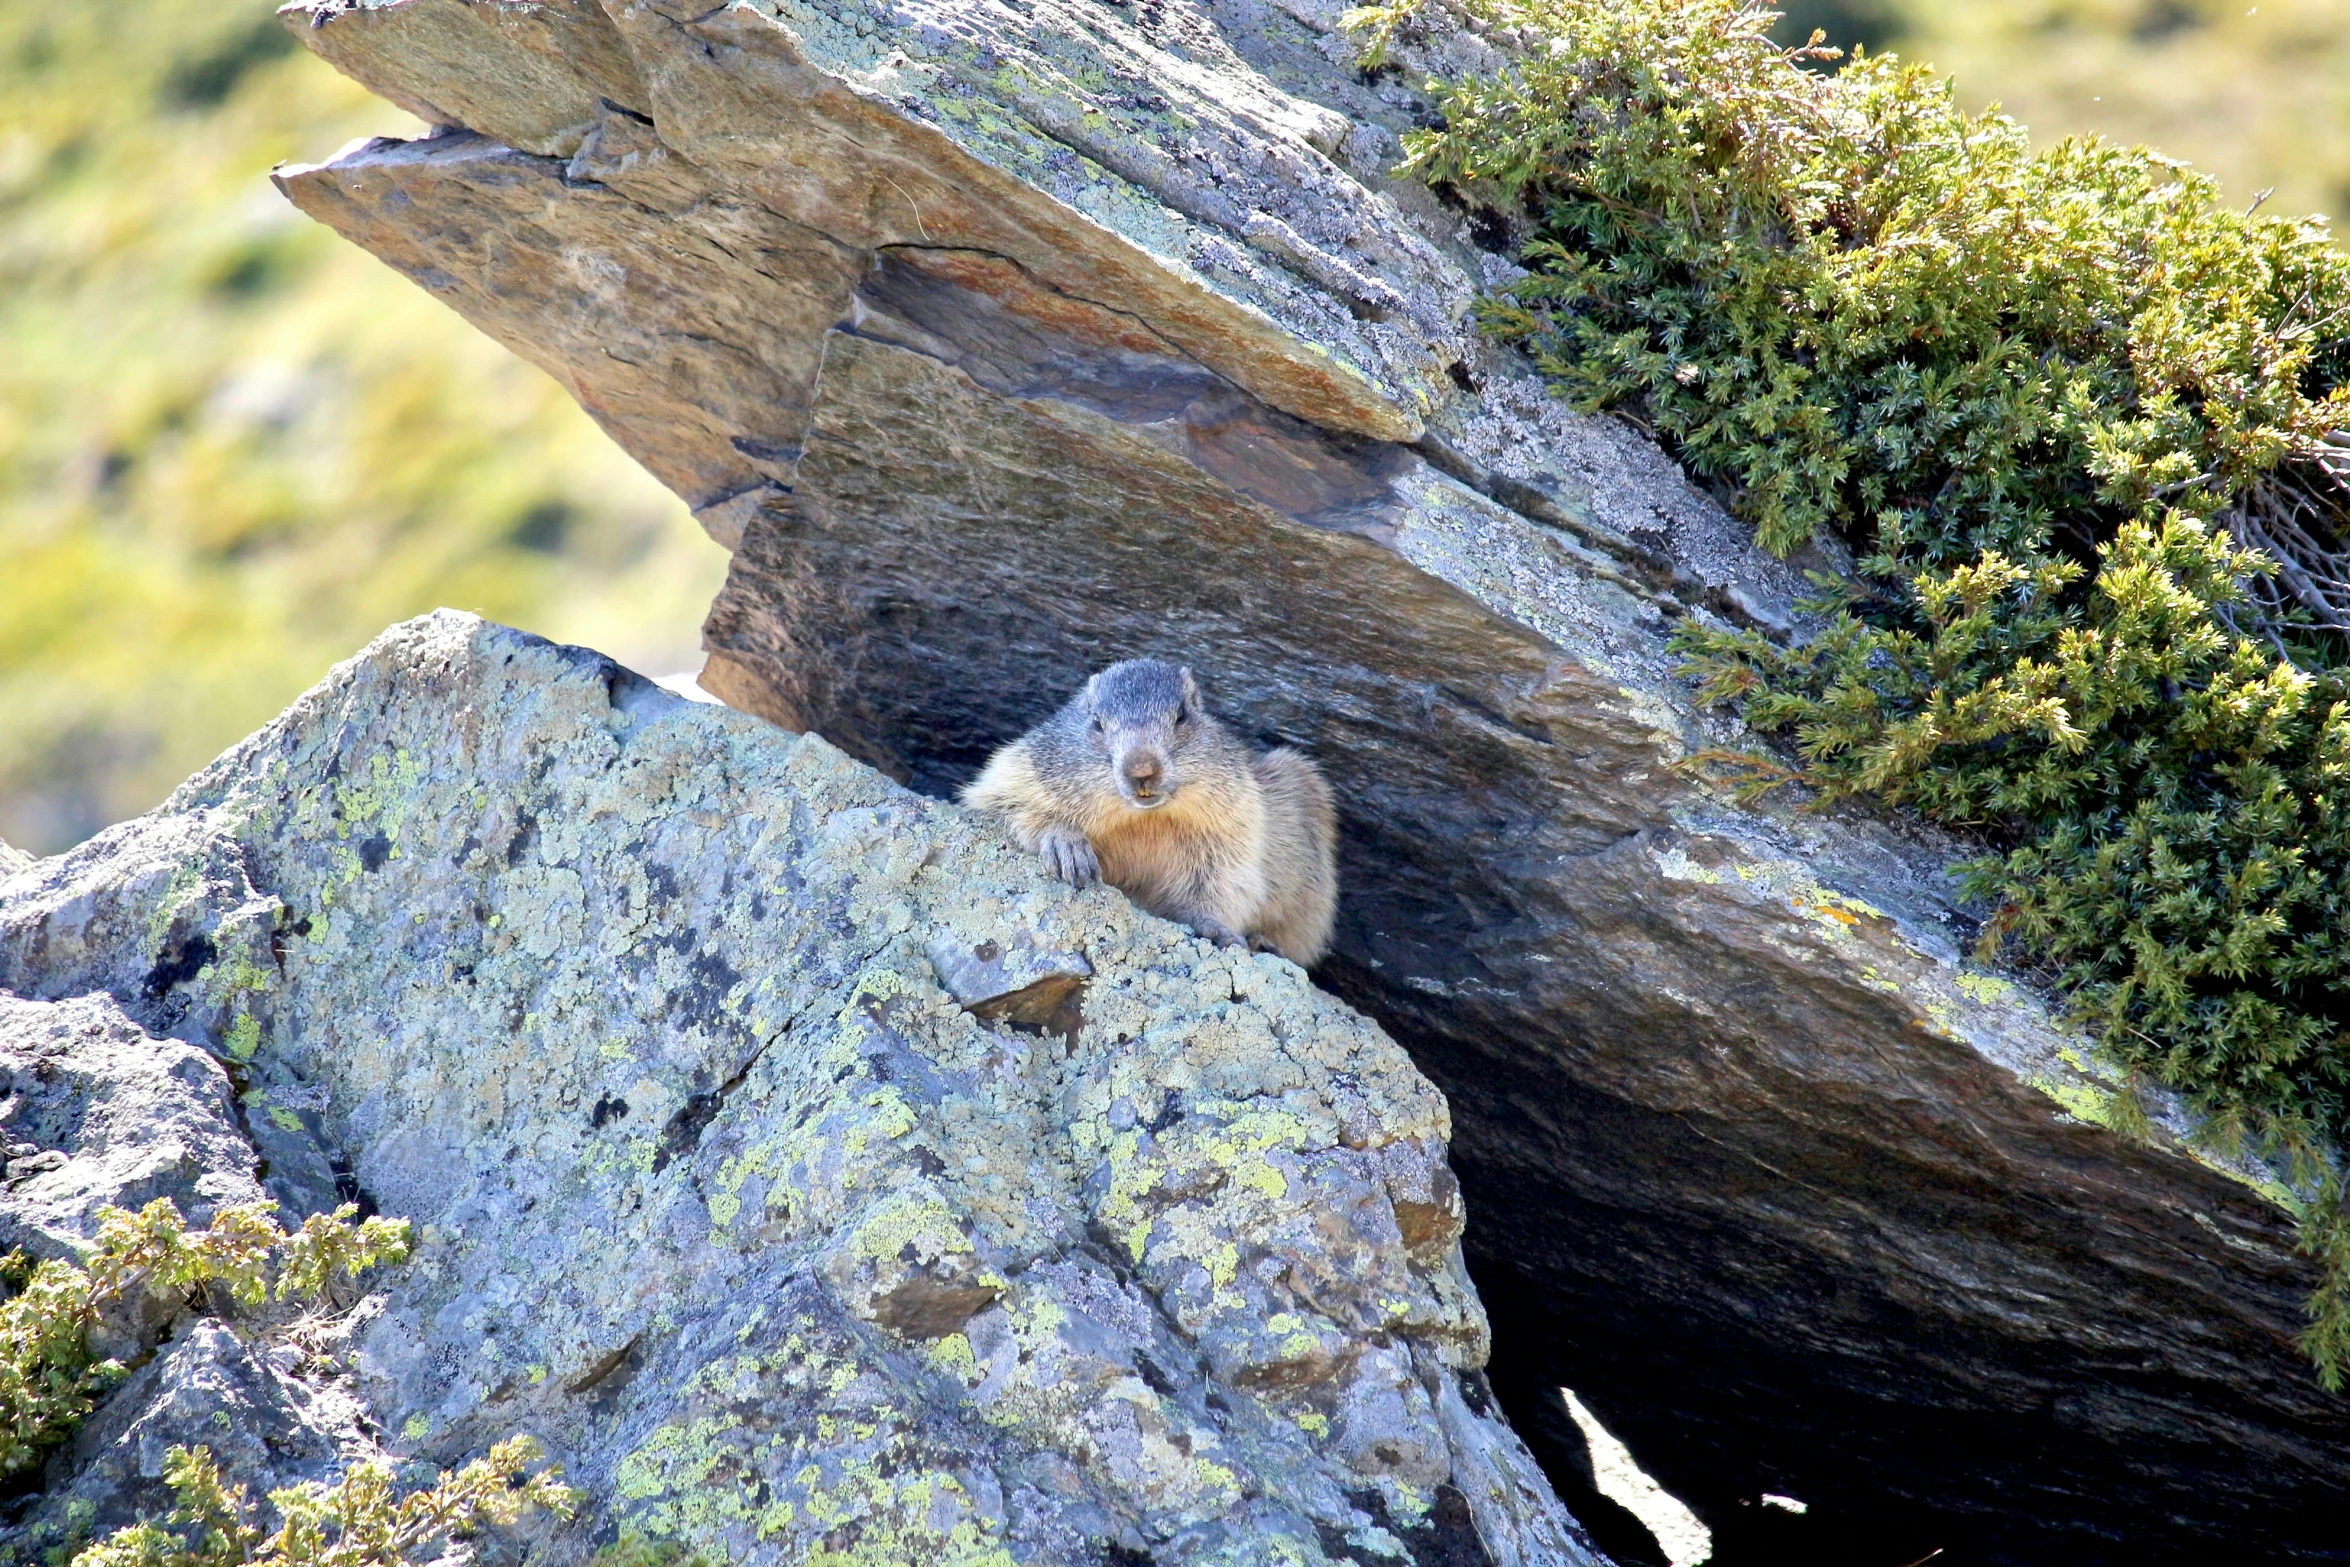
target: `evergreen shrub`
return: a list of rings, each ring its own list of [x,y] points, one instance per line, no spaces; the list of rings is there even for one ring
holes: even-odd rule
[[[165,1519],[141,1521],[72,1556],[71,1567],[407,1567],[421,1560],[464,1559],[445,1549],[487,1523],[512,1524],[530,1506],[569,1516],[579,1499],[552,1467],[536,1467],[544,1455],[535,1440],[523,1435],[495,1444],[486,1456],[453,1473],[443,1471],[432,1486],[401,1492],[388,1465],[361,1461],[333,1486],[305,1483],[270,1493],[282,1523],[274,1533],[254,1522],[255,1509],[244,1487],[228,1483],[208,1448],[175,1446],[165,1455],[164,1474],[178,1504]]]
[[[320,1299],[336,1279],[407,1258],[412,1229],[406,1220],[358,1216],[356,1204],[309,1216],[297,1230],[282,1228],[269,1201],[223,1207],[205,1229],[190,1230],[170,1199],[156,1199],[139,1211],[102,1207],[97,1238],[81,1264],[52,1259],[35,1263],[14,1251],[0,1265],[0,1471],[1,1481],[30,1471],[72,1433],[125,1368],[94,1353],[91,1332],[107,1308],[145,1295],[258,1307],[264,1302]],[[245,1487],[229,1484],[207,1447],[172,1447],[163,1472],[178,1505],[164,1518],[143,1520],[70,1554],[71,1567],[406,1567],[491,1523],[511,1523],[533,1505],[568,1517],[578,1500],[530,1437],[517,1435],[493,1446],[486,1457],[404,1492],[383,1462],[359,1462],[334,1485],[307,1483],[271,1492],[280,1527],[265,1531]]]
[[[1782,554],[1829,535],[1853,548],[1856,575],[1822,582],[1827,629],[1790,648],[1744,630],[1691,626],[1680,640],[1703,694],[1791,744],[1796,775],[1828,796],[1869,794],[1976,836],[1985,850],[1958,869],[1989,914],[1984,940],[2043,966],[2130,1079],[2183,1092],[2217,1144],[2289,1159],[2304,1242],[2322,1266],[2304,1344],[2331,1388],[2350,1370],[2350,1242],[2341,1159],[2350,1131],[2350,647],[2309,566],[2247,549],[2248,519],[2291,513],[2328,548],[2350,533],[2337,452],[2350,425],[2350,263],[2321,222],[2233,210],[2208,178],[2154,153],[2075,138],[2037,152],[2012,120],[1964,114],[1930,71],[1881,55],[1817,70],[1833,52],[1773,45],[1770,13],[1739,0],[1464,0],[1486,24],[1522,45],[1498,77],[1430,84],[1443,120],[1410,140],[1408,166],[1454,199],[1526,217],[1525,277],[1485,306],[1484,325],[1524,350],[1580,407],[1619,409],[1648,425]],[[1355,12],[1375,58],[1419,24],[1420,0]]]

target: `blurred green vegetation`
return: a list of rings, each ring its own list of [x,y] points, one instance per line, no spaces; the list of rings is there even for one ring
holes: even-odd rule
[[[2217,177],[2229,199],[2241,207],[2271,188],[2267,211],[2331,215],[2337,236],[2350,235],[2350,22],[2349,0],[1992,0],[1780,0],[1780,39],[1797,42],[1817,26],[1839,47],[1858,42],[1932,64],[1955,82],[1961,106],[1975,111],[1997,101],[2045,146],[2066,135],[2095,131],[2118,143],[2149,145]]]
[[[726,562],[675,500],[614,447],[559,388],[379,263],[296,214],[267,182],[273,163],[323,159],[357,135],[418,133],[419,127],[298,48],[261,0],[143,0],[134,11],[53,0],[0,0],[0,839],[46,853],[144,809],[393,621],[446,603],[602,650],[655,675],[697,665],[698,626]]]

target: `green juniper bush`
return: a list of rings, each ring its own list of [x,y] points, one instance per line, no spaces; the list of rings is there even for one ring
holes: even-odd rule
[[[1524,277],[1483,306],[1486,329],[1523,349],[1579,407],[1622,411],[1651,429],[1781,554],[1833,537],[1854,551],[1853,576],[1821,580],[1826,628],[1791,648],[1741,630],[1692,625],[1679,640],[1702,694],[1788,744],[1793,766],[1752,773],[1887,801],[1973,835],[1984,849],[1958,869],[1989,915],[1983,943],[2043,968],[2128,1080],[2115,1121],[2143,1126],[2134,1088],[2159,1083],[2187,1096],[2215,1145],[2287,1160],[2305,1244],[2322,1266],[2304,1345],[2332,1388],[2350,1371],[2350,1239],[2339,1150],[2350,1143],[2350,577],[2350,261],[2322,223],[2225,206],[2213,181],[2153,152],[2075,138],[2035,152],[2023,128],[1996,112],[1969,116],[1930,70],[1874,55],[1825,70],[1824,49],[1773,44],[1770,13],[1740,0],[1464,0],[1475,15],[1524,44],[1494,78],[1430,84],[1442,121],[1410,140],[1407,166],[1449,198],[1525,222]],[[1374,59],[1412,32],[1424,0],[1354,12]]]

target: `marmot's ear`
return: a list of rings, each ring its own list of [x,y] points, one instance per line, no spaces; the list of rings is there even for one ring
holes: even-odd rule
[[[1089,678],[1084,689],[1084,695],[1088,703],[1092,704],[1098,701],[1098,693],[1101,676],[1098,672]]]
[[[1179,669],[1182,697],[1184,703],[1196,706],[1199,700],[1197,687],[1192,672],[1187,665]]]

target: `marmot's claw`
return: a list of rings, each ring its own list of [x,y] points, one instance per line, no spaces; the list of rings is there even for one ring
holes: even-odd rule
[[[1076,888],[1085,889],[1100,881],[1099,861],[1090,843],[1081,836],[1055,833],[1047,836],[1040,846],[1049,868],[1057,878]]]
[[[1215,920],[1203,920],[1193,926],[1197,933],[1221,948],[1241,948],[1249,945],[1240,935],[1227,926]]]

